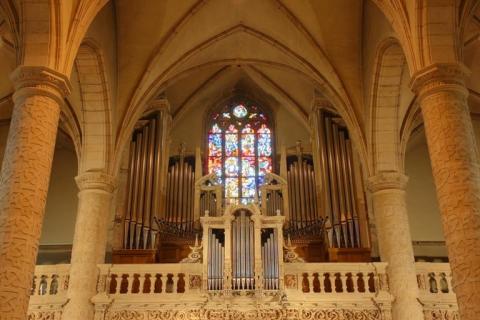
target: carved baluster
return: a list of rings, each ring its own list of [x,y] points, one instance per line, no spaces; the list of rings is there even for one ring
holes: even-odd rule
[[[307,274],[307,277],[309,285],[309,293],[314,293],[314,286],[313,279],[314,281],[314,276],[312,272],[311,272]]]
[[[31,295],[34,296],[36,296],[38,293],[37,289],[38,285],[38,277],[35,275],[34,275],[32,283]]]
[[[375,273],[373,276],[374,280],[374,292],[378,293],[378,292],[382,291],[386,291],[385,288],[382,287],[382,284],[381,277],[384,275],[382,274],[379,275]]]
[[[123,280],[123,278],[121,274],[117,274],[119,275],[116,275],[116,283],[115,294],[120,294],[121,284]]]
[[[162,280],[163,276],[163,272],[162,274],[158,274],[158,278],[159,286],[160,288],[158,293],[164,294],[165,292],[166,294],[166,283],[168,280],[168,275],[167,275],[165,280],[166,281]],[[154,288],[155,290],[155,285]]]
[[[318,272],[319,285],[320,289],[320,293],[325,293],[325,274],[322,272]]]
[[[174,273],[172,277],[173,282],[172,289],[172,293],[175,293],[176,294],[178,289],[178,285],[179,277],[177,273]]]
[[[183,277],[184,283],[184,293],[187,294],[189,293],[190,287],[190,275],[186,273],[185,272]]]
[[[446,277],[449,293],[454,293],[452,283],[452,277],[451,270],[450,272],[446,273]]]
[[[143,273],[139,274],[139,279],[138,277],[139,283],[139,287],[138,292],[139,294],[143,294],[145,281],[145,275],[146,274]]]
[[[340,279],[342,282],[342,293],[347,293],[347,284],[348,276],[348,272],[340,272]]]
[[[127,294],[131,294],[132,292],[133,285],[135,278],[135,274],[132,273],[131,275],[127,275],[126,280],[127,278],[128,284]]]
[[[352,272],[351,281],[352,279],[353,287],[353,291],[354,293],[358,293],[359,292],[358,289],[358,277],[359,279],[358,274],[360,274],[356,272]]]

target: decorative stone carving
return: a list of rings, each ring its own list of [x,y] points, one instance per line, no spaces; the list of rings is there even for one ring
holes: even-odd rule
[[[14,85],[15,91],[13,99],[17,103],[17,99],[29,96],[38,95],[48,97],[54,100],[59,104],[63,104],[64,97],[69,95],[71,90],[70,82],[66,76],[49,68],[40,66],[20,66],[12,72],[10,77]]]
[[[285,276],[285,288],[288,289],[297,289],[298,285],[297,284],[297,276],[293,274],[288,274],[286,275]]]
[[[468,92],[464,83],[468,72],[462,64],[436,64],[418,72],[413,77],[412,88],[418,95],[425,126],[425,130],[440,210],[442,214],[443,229],[453,275],[453,289],[457,295],[459,312],[462,320],[469,320],[478,319],[480,312],[480,255],[477,250],[480,246],[480,172],[476,141],[474,133],[467,100]]]
[[[251,310],[235,310],[226,308],[218,309],[208,309],[202,308],[182,310],[152,310],[143,312],[122,310],[118,311],[110,311],[106,316],[105,320],[169,320],[173,319],[238,320],[252,320],[256,319],[271,320],[297,319],[302,320],[340,320],[344,319],[367,320],[389,320],[379,310],[352,310],[334,309],[322,310],[314,309],[292,308],[270,309],[261,307]]]
[[[36,312],[33,312],[29,314],[27,319],[30,320],[60,320],[61,318],[61,311],[40,311]]]
[[[190,275],[189,280],[189,289],[201,289],[202,282],[202,278],[201,275]]]
[[[425,320],[461,320],[457,311],[447,310],[426,310],[425,313]]]
[[[43,219],[60,111],[60,105],[69,89],[68,80],[65,76],[47,68],[21,66],[12,73],[15,88],[14,99],[15,105],[13,111],[0,177],[0,313],[4,319],[15,320],[22,320],[26,318],[29,297]]]
[[[291,241],[289,238],[286,244],[284,244],[284,261],[287,263],[301,262],[305,262],[304,259],[299,256],[295,251],[296,247],[294,246],[292,246]]]
[[[194,246],[190,246],[190,248],[191,252],[189,253],[187,257],[182,260],[181,263],[201,263],[202,261],[203,247],[203,243],[198,244],[198,236],[196,236],[195,242]]]

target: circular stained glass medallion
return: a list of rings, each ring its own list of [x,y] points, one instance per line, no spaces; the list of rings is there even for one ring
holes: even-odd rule
[[[233,110],[233,115],[238,118],[244,118],[247,114],[248,112],[245,106],[241,105],[237,105]]]

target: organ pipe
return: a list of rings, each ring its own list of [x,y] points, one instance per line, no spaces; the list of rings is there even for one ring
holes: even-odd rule
[[[194,228],[194,223],[195,219],[194,212],[195,178],[195,173],[192,166],[185,159],[183,144],[180,149],[180,156],[179,160],[170,166],[167,176],[167,188],[166,193],[165,216],[166,223],[175,225],[184,232],[192,231]]]
[[[223,281],[224,273],[224,269],[225,251],[224,244],[214,231],[211,229],[209,230],[208,245],[208,251],[207,282],[208,290],[222,290],[224,286]]]
[[[356,248],[361,247],[361,242],[359,230],[358,207],[355,195],[355,182],[352,161],[352,155],[351,142],[347,130],[338,117],[326,112],[321,112],[318,121],[319,126],[320,148],[321,163],[325,164],[324,171],[324,186],[323,190],[325,194],[325,211],[331,226],[329,244],[332,247],[345,248]]]
[[[161,124],[163,119],[159,113],[139,121],[137,127],[132,136],[130,147],[127,201],[124,234],[124,249],[145,249],[154,248],[157,231],[154,227],[153,221],[158,213],[160,192],[161,159],[162,159],[161,149],[162,141],[161,141],[163,129]]]
[[[250,217],[244,210],[241,210],[232,222],[232,260],[233,264],[232,269],[232,285],[233,289],[238,290],[254,289],[254,223]]]
[[[261,256],[263,265],[264,281],[264,289],[269,290],[277,290],[279,287],[279,267],[278,244],[278,234],[276,229],[264,229],[264,233],[261,250]]]
[[[300,143],[297,143],[296,150],[296,161],[291,164],[290,165],[287,172],[287,177],[289,197],[290,222],[294,229],[300,229],[308,227],[316,223],[320,217],[317,204],[316,189],[315,175],[313,166],[304,159]]]

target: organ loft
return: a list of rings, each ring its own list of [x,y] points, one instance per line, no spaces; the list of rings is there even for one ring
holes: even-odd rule
[[[0,0],[0,320],[478,320],[480,316],[480,162],[480,0]]]
[[[319,110],[312,120],[319,128],[309,142],[296,141],[292,146],[277,146],[271,111],[246,98],[234,97],[217,105],[206,118],[204,145],[188,151],[183,143],[167,157],[162,150],[161,118],[155,113],[147,115],[138,122],[130,142],[126,204],[122,249],[113,252],[113,263],[177,263],[186,258],[194,243],[200,243],[203,263],[207,266],[205,278],[217,290],[223,287],[249,289],[261,286],[278,289],[281,266],[284,262],[283,251],[295,247],[299,260],[313,262],[370,262],[369,238],[365,213],[362,182],[358,180],[359,165],[355,160],[348,132],[341,118],[327,110]]]

